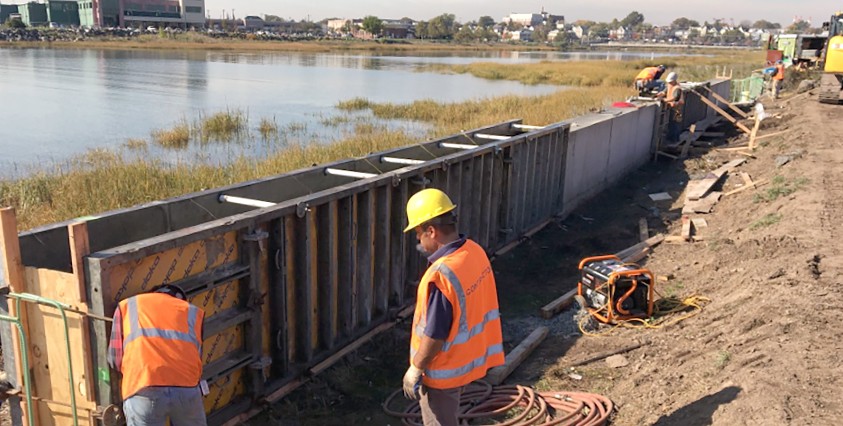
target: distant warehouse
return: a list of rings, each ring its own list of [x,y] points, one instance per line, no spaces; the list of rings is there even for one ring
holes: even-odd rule
[[[40,2],[31,2],[14,5],[0,5],[0,13],[4,12],[11,13],[11,6],[15,6],[23,22],[29,26],[44,26],[48,25],[94,27],[128,27],[145,28],[151,26],[156,27],[205,28],[205,0],[44,0]]]

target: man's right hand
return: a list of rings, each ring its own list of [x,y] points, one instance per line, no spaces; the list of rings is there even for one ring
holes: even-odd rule
[[[419,399],[418,391],[421,383],[423,372],[422,370],[412,365],[410,365],[403,378],[403,391],[406,398],[414,401]]]

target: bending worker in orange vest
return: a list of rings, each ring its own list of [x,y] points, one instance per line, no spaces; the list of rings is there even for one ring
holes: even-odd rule
[[[149,293],[137,295],[121,301],[115,313],[108,353],[108,361],[111,366],[122,373],[122,386],[123,408],[128,426],[164,426],[167,419],[175,426],[207,425],[200,382],[202,372],[201,349],[204,311],[189,303],[183,290],[174,285],[161,285]]]
[[[771,86],[771,96],[774,100],[779,98],[779,94],[782,89],[783,82],[785,78],[785,66],[782,60],[777,60],[775,68],[775,72],[772,77]]]
[[[656,67],[649,67],[645,68],[635,77],[634,84],[635,88],[640,92],[646,90],[652,90],[661,91],[665,89],[665,84],[659,79],[666,69],[665,65],[660,65]]]
[[[437,189],[424,189],[411,197],[407,205],[408,225],[404,232],[415,230],[419,243],[417,248],[427,256],[430,264],[419,284],[411,338],[410,365],[403,379],[403,388],[406,397],[413,400],[419,399],[424,426],[457,426],[460,396],[463,387],[473,381],[484,377],[488,369],[504,363],[501,327],[495,281],[489,260],[483,248],[475,242],[458,233],[457,218],[453,211],[456,207],[445,193]]]

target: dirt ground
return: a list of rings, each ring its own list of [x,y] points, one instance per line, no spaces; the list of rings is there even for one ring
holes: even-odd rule
[[[674,276],[656,287],[663,296],[704,296],[711,300],[699,315],[661,329],[618,329],[598,338],[577,333],[570,309],[547,321],[538,318],[538,308],[575,286],[578,262],[582,257],[616,252],[639,241],[638,219],[647,218],[650,234],[680,235],[683,192],[688,181],[742,155],[732,152],[701,150],[685,161],[663,160],[640,170],[559,223],[553,224],[494,263],[504,321],[505,344],[509,350],[537,325],[549,325],[552,333],[507,381],[547,389],[594,392],[609,396],[618,406],[613,425],[830,425],[843,423],[843,406],[838,390],[843,378],[843,315],[843,242],[843,138],[838,132],[843,106],[821,105],[812,94],[764,104],[771,117],[761,124],[759,150],[718,184],[726,192],[744,184],[737,172],[747,172],[755,182],[766,178],[768,185],[723,197],[710,214],[691,216],[705,218],[709,226],[696,231],[705,239],[698,243],[660,244],[642,264],[657,274]],[[343,424],[397,425],[401,420],[384,415],[379,405],[399,384],[406,365],[408,323],[372,343],[276,406],[274,410],[252,424],[316,425]],[[603,359],[571,369],[568,365],[598,354],[625,348],[638,342],[644,345],[623,354],[630,364],[612,369]],[[673,195],[674,203],[654,203],[647,194],[663,191]],[[729,131],[729,145],[745,144],[748,137]]]

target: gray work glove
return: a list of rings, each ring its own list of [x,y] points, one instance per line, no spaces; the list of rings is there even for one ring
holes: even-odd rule
[[[423,370],[419,369],[412,365],[410,365],[403,378],[403,391],[406,398],[414,401],[419,399],[419,391],[423,374]]]

